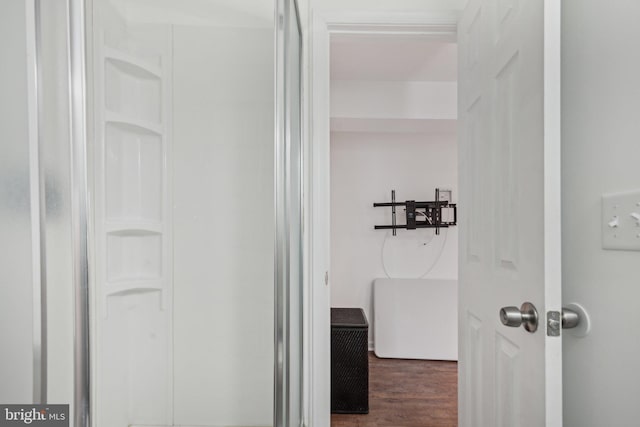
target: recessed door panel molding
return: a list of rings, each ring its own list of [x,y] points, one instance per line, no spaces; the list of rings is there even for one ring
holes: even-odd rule
[[[481,332],[482,334],[482,321],[472,313],[467,313],[466,339],[468,351],[465,367],[468,371],[465,375],[466,381],[468,382],[465,398],[470,408],[465,425],[473,425],[483,418],[483,395],[482,391],[483,373],[483,358]]]
[[[480,226],[483,216],[483,195],[484,189],[482,180],[475,180],[469,183],[470,192],[466,196],[467,204],[465,221],[475,226],[469,228],[474,231],[470,233],[466,241],[466,248],[467,262],[480,262],[482,259],[482,227]],[[482,97],[478,97],[466,112],[467,124],[465,131],[467,137],[464,142],[467,146],[467,155],[464,161],[464,167],[469,168],[473,175],[477,175],[477,171],[484,166],[482,160],[483,156],[482,137],[482,129],[483,125],[480,117],[483,106],[483,101]]]
[[[467,59],[466,61],[467,65],[471,71],[476,71],[479,65],[480,59],[480,54],[482,38],[480,34],[482,30],[483,10],[482,4],[477,9],[465,34],[468,41],[467,54]]]
[[[484,66],[481,62],[481,52],[484,50],[482,34],[484,30],[485,11],[482,2],[474,2],[470,5],[471,13],[460,22],[459,38],[464,42],[459,44],[459,64],[463,65],[473,71],[462,75],[458,75],[459,85],[460,106],[466,105],[470,105],[470,101],[475,100],[481,94],[476,91],[477,84],[473,83],[482,78],[484,72]]]
[[[514,343],[498,332],[495,338],[495,403],[496,427],[511,427],[519,424],[517,421],[519,398],[519,390],[516,386],[518,383],[519,378],[517,378],[518,371],[517,367],[519,351],[519,347]]]
[[[518,92],[519,55],[517,50],[495,76],[495,90],[494,137],[496,141],[495,157],[496,174],[497,220],[495,229],[497,233],[497,262],[498,268],[514,272],[518,271],[519,234],[518,219],[520,215],[517,211],[519,194],[518,160],[519,156],[518,147],[515,141],[518,131],[516,120],[516,103]]]
[[[498,0],[496,5],[494,25],[495,40],[497,44],[502,38],[510,25],[513,25],[516,19],[518,13],[521,0]]]

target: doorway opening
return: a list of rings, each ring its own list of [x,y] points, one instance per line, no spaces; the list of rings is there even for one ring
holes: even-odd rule
[[[330,95],[330,145],[329,149],[330,201],[330,262],[331,268],[330,307],[362,309],[367,322],[368,406],[358,399],[358,378],[351,378],[355,371],[337,372],[337,366],[346,366],[355,361],[341,361],[333,333],[340,333],[332,319],[332,426],[421,425],[425,424],[452,425],[457,424],[457,303],[458,237],[452,208],[441,211],[452,226],[412,228],[412,219],[433,225],[436,218],[429,215],[429,210],[414,209],[410,202],[435,202],[446,198],[453,205],[458,200],[457,109],[457,46],[455,38],[444,38],[426,34],[354,34],[344,32],[329,35]],[[399,206],[373,206],[393,202]],[[381,228],[393,225],[399,229]]]

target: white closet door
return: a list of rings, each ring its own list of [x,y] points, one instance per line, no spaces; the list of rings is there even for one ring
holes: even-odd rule
[[[560,1],[507,0],[470,0],[459,24],[460,84],[460,159],[461,235],[459,320],[460,330],[459,425],[465,426],[507,427],[562,426],[562,400],[561,337],[547,336],[547,312],[561,310],[560,215],[560,54]],[[531,302],[537,309],[539,326],[535,332],[528,332],[522,327],[507,327],[502,324],[499,314],[502,307],[514,306],[520,308],[523,302]]]

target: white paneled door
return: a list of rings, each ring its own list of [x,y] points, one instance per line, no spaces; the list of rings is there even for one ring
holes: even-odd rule
[[[561,311],[560,159],[560,0],[470,0],[461,18],[458,31],[459,43],[460,192],[461,196],[459,322],[460,375],[459,380],[459,426],[512,427],[560,427],[562,423],[561,337],[548,335],[548,313]],[[534,332],[527,331],[523,326],[503,326],[500,310],[504,307],[520,307],[526,301],[537,308],[538,326]]]

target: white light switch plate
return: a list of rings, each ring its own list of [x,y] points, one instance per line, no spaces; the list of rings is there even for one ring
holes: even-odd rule
[[[640,251],[640,191],[639,191],[611,194],[602,195],[602,243],[603,249],[614,250],[635,250]]]

